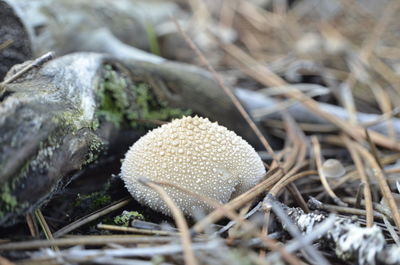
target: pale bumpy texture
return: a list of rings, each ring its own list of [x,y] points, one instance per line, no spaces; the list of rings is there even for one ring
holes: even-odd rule
[[[170,215],[169,209],[155,191],[139,183],[137,179],[141,177],[153,180],[170,182],[223,203],[241,194],[257,184],[266,172],[261,159],[252,147],[244,140],[233,132],[205,118],[195,117],[185,117],[171,122],[151,131],[137,141],[126,154],[121,170],[121,176],[127,188],[135,199],[155,210]],[[167,192],[186,215],[193,215],[193,210],[199,208],[207,212],[213,209],[206,204],[174,188],[164,187]]]

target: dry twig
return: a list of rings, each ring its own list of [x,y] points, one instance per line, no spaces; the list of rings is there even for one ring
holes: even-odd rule
[[[346,204],[340,200],[340,199],[334,192],[331,188],[322,170],[321,150],[319,142],[316,136],[312,136],[311,139],[312,142],[314,147],[314,151],[317,167],[321,182],[326,191],[336,204],[343,206],[346,206]]]
[[[374,221],[373,218],[373,212],[372,197],[370,185],[368,178],[365,171],[364,166],[359,155],[354,146],[354,145],[348,137],[344,136],[343,135],[343,139],[348,149],[355,164],[358,173],[362,183],[363,183],[363,191],[365,200],[367,227],[372,227]]]

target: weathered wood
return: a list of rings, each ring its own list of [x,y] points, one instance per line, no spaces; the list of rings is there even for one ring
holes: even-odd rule
[[[128,0],[105,1],[101,0],[51,0],[47,1],[35,0],[0,0],[0,45],[10,39],[14,42],[8,47],[0,51],[0,80],[12,65],[26,61],[50,51],[54,51],[57,56],[79,51],[90,51],[97,52],[107,46],[107,37],[96,35],[96,31],[101,29],[109,32],[109,36],[127,46],[131,46],[148,51],[152,40],[148,34],[149,30],[183,11],[175,3],[162,1]]]
[[[0,102],[0,199],[0,225],[8,225],[14,223],[17,217],[39,206],[61,187],[70,181],[80,169],[91,163],[114,142],[119,141],[118,136],[121,128],[138,128],[137,120],[168,119],[186,114],[181,109],[190,109],[195,113],[207,117],[234,130],[254,145],[258,145],[258,140],[249,129],[237,110],[208,72],[197,67],[160,60],[156,63],[130,59],[122,60],[110,56],[91,53],[77,53],[58,58],[45,64],[42,68],[32,70],[13,82],[5,85],[6,91]],[[134,138],[138,136],[133,132]]]
[[[15,82],[5,86],[6,91],[0,103],[0,179],[1,183],[0,208],[0,224],[4,225],[13,222],[15,215],[31,209],[44,201],[53,190],[69,180],[65,177],[80,169],[84,164],[89,162],[100,150],[111,131],[110,127],[97,129],[95,122],[95,116],[96,106],[94,85],[99,81],[103,58],[96,55],[87,55],[82,60],[78,54],[49,62],[46,66],[41,69],[29,73]]]

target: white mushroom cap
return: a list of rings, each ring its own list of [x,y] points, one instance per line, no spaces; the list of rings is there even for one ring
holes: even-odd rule
[[[346,171],[341,162],[335,159],[329,159],[325,161],[322,166],[322,171],[324,175],[328,178],[338,178],[342,176],[346,173]]]
[[[201,118],[197,117],[186,117],[175,120],[151,131],[137,141],[126,154],[121,169],[121,176],[127,188],[135,199],[155,210],[170,215],[170,210],[155,191],[138,182],[138,178],[145,178],[156,181],[166,181],[224,203],[246,191],[257,184],[266,172],[261,159],[252,147],[244,140],[233,132],[224,127],[212,122],[205,118]],[[207,212],[213,209],[203,202],[173,187],[163,187],[175,202],[186,215],[192,215],[194,209],[199,208]]]

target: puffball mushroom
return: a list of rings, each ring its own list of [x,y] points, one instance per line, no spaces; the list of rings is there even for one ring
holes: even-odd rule
[[[127,189],[136,200],[159,212],[170,215],[170,210],[160,197],[155,191],[139,182],[138,179],[143,178],[155,181],[163,181],[171,183],[196,193],[218,201],[224,203],[255,186],[266,173],[263,163],[254,149],[242,138],[226,128],[210,121],[206,118],[197,117],[182,117],[149,132],[134,143],[126,154],[121,169],[121,175]],[[194,209],[200,209],[206,212],[212,210],[211,206],[184,192],[174,187],[164,186],[165,190],[183,212],[187,215],[193,215]]]

